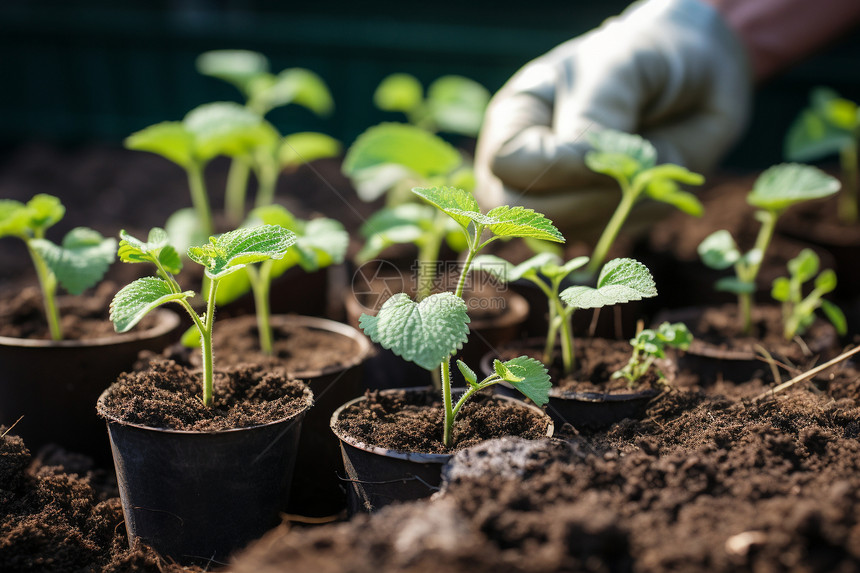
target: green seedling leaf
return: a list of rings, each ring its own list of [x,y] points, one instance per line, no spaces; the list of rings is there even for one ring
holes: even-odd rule
[[[277,225],[262,225],[255,227],[235,230],[216,237],[210,237],[210,243],[199,247],[192,247],[187,250],[189,258],[205,267],[205,274],[212,279],[219,279],[251,264],[267,260],[283,258],[288,248],[296,243],[296,234]]]
[[[30,212],[24,204],[18,201],[5,199],[0,201],[0,238],[8,236],[16,236],[22,238],[27,237],[31,219]]]
[[[325,134],[314,132],[300,132],[285,137],[278,153],[279,163],[282,168],[296,167],[303,164],[320,159],[339,156],[342,149],[339,141]]]
[[[183,208],[175,212],[169,216],[165,224],[165,230],[169,238],[170,242],[178,253],[185,253],[191,246],[203,244],[207,241],[208,235],[202,222],[193,208]]]
[[[585,160],[588,167],[594,171],[606,174],[618,179],[632,180],[639,172],[653,168],[656,164],[657,155],[656,150],[651,143],[638,135],[612,130],[605,130],[597,133],[589,133],[588,138],[594,150],[586,153]]]
[[[251,85],[251,98],[250,106],[264,114],[271,110],[291,103],[302,106],[320,116],[330,115],[334,107],[334,102],[327,86],[320,76],[309,70],[302,68],[289,68],[282,71],[276,76],[270,76],[258,81]]]
[[[497,360],[494,363],[496,373],[540,407],[549,401],[549,392],[551,388],[551,382],[546,367],[538,360],[524,356],[520,356],[503,363]],[[500,365],[503,372],[509,373],[507,377],[500,373]]]
[[[476,373],[472,370],[461,360],[457,360],[456,363],[459,370],[468,384],[471,386],[477,386],[477,377]]]
[[[437,79],[428,87],[427,103],[428,113],[439,130],[452,133],[457,133],[469,136],[477,136],[483,120],[484,113],[490,98],[490,93],[484,86],[466,77],[454,75],[447,75]]]
[[[201,340],[200,332],[196,325],[191,325],[183,334],[180,339],[180,344],[187,348],[200,348]]]
[[[385,111],[410,113],[421,105],[423,101],[423,88],[421,84],[414,76],[404,73],[395,73],[384,78],[374,92],[373,101],[377,108]]]
[[[835,272],[831,269],[826,269],[817,276],[814,283],[815,287],[822,295],[833,291],[837,285],[837,277]]]
[[[806,282],[814,277],[818,273],[820,260],[815,252],[810,249],[805,248],[794,258],[789,261],[787,265],[790,273],[795,279],[801,283]]]
[[[715,282],[715,289],[719,291],[730,292],[736,294],[751,294],[755,292],[756,288],[755,283],[744,281],[735,277],[724,277]]]
[[[736,264],[741,258],[741,254],[733,238],[729,232],[725,230],[720,230],[713,233],[704,239],[697,249],[699,255],[706,266],[718,270],[724,270]]]
[[[272,205],[254,209],[249,216],[250,225],[277,225],[296,234],[296,241],[293,248],[289,249],[283,258],[274,261],[270,278],[276,278],[298,263],[307,272],[312,272],[325,267],[343,262],[349,241],[349,236],[341,223],[335,220],[326,218],[318,218],[307,221],[297,219],[281,205]]]
[[[44,260],[58,281],[69,293],[77,295],[100,281],[115,258],[117,246],[116,240],[112,238],[104,238],[99,232],[83,227],[78,227],[70,231],[65,237],[61,247],[46,239],[33,239],[29,244]]]
[[[27,207],[31,213],[31,218],[30,225],[43,231],[52,226],[62,219],[65,213],[65,208],[57,197],[46,194],[37,194],[27,202]]]
[[[488,273],[503,283],[509,283],[525,278],[533,277],[540,273],[548,274],[544,270],[563,272],[559,270],[569,265],[559,266],[561,259],[557,255],[550,253],[540,253],[517,265],[513,265],[507,261],[494,255],[478,255],[473,261],[471,270]],[[587,257],[581,257],[568,262],[580,263],[579,259],[584,259],[587,263]],[[565,275],[575,269],[571,268]]]
[[[556,227],[544,215],[523,207],[510,207],[502,205],[489,211],[486,216],[496,222],[487,223],[487,228],[500,237],[516,237],[537,239],[562,243],[566,241]]]
[[[753,206],[770,211],[781,211],[799,202],[828,196],[834,194],[840,189],[841,185],[837,179],[828,175],[814,167],[798,164],[781,164],[765,170],[755,182],[752,192],[748,195],[747,200]]]
[[[154,263],[158,261],[165,270],[172,274],[177,274],[181,271],[182,263],[180,256],[175,249],[169,242],[169,238],[166,231],[158,227],[151,229],[146,242],[140,241],[122,230],[120,234],[121,240],[119,244],[118,256],[122,262],[132,263],[149,262]]]
[[[274,148],[280,138],[276,131],[256,113],[234,102],[214,102],[201,105],[189,112],[183,120],[182,124],[193,137],[195,157],[205,162],[219,155],[235,157],[249,154],[255,149],[262,147]]]
[[[124,140],[125,147],[129,149],[155,153],[187,169],[195,160],[195,136],[182,122],[170,121],[152,125],[132,134]]]
[[[157,307],[168,302],[182,300],[194,295],[193,290],[179,293],[172,292],[169,281],[153,277],[143,277],[122,288],[114,297],[110,306],[110,319],[118,333],[126,332],[135,326],[144,316]]]
[[[430,203],[448,215],[465,230],[471,222],[486,223],[491,220],[481,213],[477,201],[471,193],[462,189],[451,187],[436,187],[432,188],[413,188],[412,192]]]
[[[234,85],[247,97],[249,93],[249,85],[253,79],[269,71],[269,61],[264,55],[257,52],[246,50],[214,50],[202,53],[196,60],[196,66],[199,73],[224,80]]]
[[[816,88],[811,95],[811,106],[801,112],[788,131],[785,144],[785,152],[788,159],[794,161],[808,161],[818,159],[827,155],[835,154],[854,144],[855,137],[854,133],[859,123],[857,104],[839,96],[835,91],[825,88]]]
[[[624,258],[610,260],[603,268],[598,278],[597,287],[577,286],[569,287],[560,293],[560,298],[570,307],[581,309],[586,308],[596,308],[656,296],[657,292],[653,277],[645,265],[633,259]]]
[[[396,294],[384,303],[376,317],[364,314],[360,317],[360,326],[371,339],[395,354],[428,370],[436,368],[458,350],[467,341],[469,319],[465,302],[460,298],[448,292],[431,295],[418,303],[414,302],[404,293]]]
[[[777,277],[772,284],[771,297],[780,302],[788,302],[791,297],[791,281],[786,277]]]
[[[830,322],[833,324],[839,335],[844,336],[847,334],[847,321],[845,316],[841,309],[828,300],[822,299],[820,302],[821,308]]]
[[[524,378],[515,374],[503,363],[500,360],[496,359],[493,364],[496,374],[503,380],[511,382],[521,382]]]

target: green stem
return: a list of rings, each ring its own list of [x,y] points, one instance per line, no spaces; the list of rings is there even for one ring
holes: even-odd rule
[[[743,272],[744,276],[738,276],[744,281],[755,285],[756,280],[768,247],[772,239],[778,217],[778,213],[774,211],[760,211],[760,220],[762,224],[755,242],[754,249],[759,252],[758,260],[752,264]],[[743,322],[743,332],[746,336],[752,334],[752,313],[753,293],[739,293],[739,301],[740,311]]]
[[[478,249],[470,249],[462,269],[455,292],[455,296],[462,298],[465,285],[465,281],[473,260],[477,253]]]
[[[620,202],[604,230],[595,248],[586,270],[592,277],[596,274],[602,266],[609,251],[638,197],[639,192],[622,184],[622,197]]]
[[[236,157],[232,160],[227,179],[225,194],[225,211],[231,222],[235,225],[240,223],[245,218],[245,205],[248,181],[250,172],[250,162],[244,159]]]
[[[259,272],[251,266],[246,267],[250,280],[254,296],[259,338],[262,352],[270,357],[273,353],[273,335],[270,318],[270,296],[271,272],[272,266],[271,261],[265,261],[260,266]]]
[[[561,319],[561,327],[562,333],[561,346],[564,371],[565,375],[572,373],[574,366],[574,350],[573,345],[574,343],[570,321],[573,312],[568,313],[563,309],[559,309],[558,312]]]
[[[450,379],[450,364],[449,360],[445,360],[441,365],[442,391],[443,397],[444,421],[443,444],[447,447],[452,446],[452,434],[455,415],[452,406],[451,388]]]
[[[276,165],[261,165],[257,171],[258,187],[255,203],[255,207],[261,207],[268,206],[273,204],[277,184],[278,174],[278,169]]]
[[[556,314],[555,305],[551,304],[549,308],[549,326],[542,358],[543,364],[551,364],[553,351],[558,330],[560,326],[561,317]]]
[[[207,236],[214,234],[214,225],[208,199],[208,195],[203,174],[203,166],[193,161],[188,168],[187,172],[193,207],[197,213],[198,218]]]
[[[444,236],[444,225],[446,216],[443,212],[439,211],[433,225],[433,230],[425,236],[419,251],[418,259],[417,292],[417,300],[420,301],[427,297],[431,294],[433,283],[436,276],[436,263]],[[438,215],[442,215],[441,219]]]
[[[56,303],[56,292],[57,282],[55,277],[43,259],[35,250],[31,248],[29,242],[27,242],[27,248],[35,267],[42,292],[44,309],[52,341],[58,341],[63,339],[63,333],[58,310]]]
[[[860,185],[860,177],[858,177],[858,150],[857,143],[855,142],[850,145],[840,150],[840,161],[844,185],[838,199],[838,212],[839,218],[843,223],[850,224],[855,224],[858,220],[858,185]]]
[[[201,333],[201,345],[203,369],[203,402],[206,407],[211,407],[213,404],[213,389],[214,365],[212,349],[212,334],[214,325],[215,303],[216,294],[219,281],[212,280],[210,286],[205,319]]]

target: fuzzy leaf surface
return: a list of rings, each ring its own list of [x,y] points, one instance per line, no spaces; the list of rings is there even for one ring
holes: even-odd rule
[[[61,246],[44,239],[35,239],[30,242],[31,247],[40,255],[60,283],[69,293],[77,295],[100,281],[115,258],[116,254],[116,240],[112,238],[105,238],[98,232],[83,226],[70,230],[65,237]]]
[[[205,267],[205,274],[212,279],[219,279],[240,269],[246,265],[267,260],[283,258],[288,248],[296,243],[296,234],[276,225],[262,225],[255,227],[238,229],[216,237],[210,237],[210,243],[199,247],[189,247],[188,252],[189,258]]]
[[[840,182],[835,178],[814,167],[800,164],[789,163],[774,166],[766,170],[757,178],[752,191],[747,198],[748,203],[756,207],[771,211],[781,211],[799,202],[828,196],[837,192],[841,186]]]
[[[515,237],[537,239],[560,243],[564,243],[565,239],[552,222],[542,214],[520,206],[512,207],[502,205],[491,210],[487,214],[487,218],[493,220],[486,225],[489,230],[501,237]]]
[[[110,305],[110,319],[113,323],[116,331],[120,333],[126,332],[132,328],[149,312],[159,306],[168,302],[181,300],[193,296],[193,291],[178,293],[172,291],[168,282],[160,278],[152,277],[143,277],[122,288],[114,297]]]
[[[540,407],[548,402],[551,385],[550,377],[546,368],[539,360],[525,356],[521,356],[502,363],[496,360],[506,371],[513,375],[509,378],[501,377]],[[495,372],[499,373],[498,367]]]
[[[164,229],[156,227],[150,230],[146,243],[121,230],[118,254],[121,261],[129,263],[152,262],[159,261],[166,271],[172,274],[178,274],[182,267],[182,262],[178,253],[170,243],[168,235]]]
[[[412,192],[433,205],[448,215],[463,228],[467,228],[471,222],[488,223],[489,219],[481,213],[477,202],[472,193],[455,187],[435,187],[431,188],[413,188]]]
[[[656,296],[657,292],[653,277],[645,265],[633,259],[624,258],[610,260],[602,269],[598,279],[596,288],[581,285],[569,287],[560,293],[560,298],[569,306],[577,309],[588,308],[596,308]]]

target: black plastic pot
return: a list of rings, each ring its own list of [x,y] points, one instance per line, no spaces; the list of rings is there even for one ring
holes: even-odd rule
[[[214,432],[180,431],[129,424],[112,418],[105,413],[103,403],[105,392],[99,399],[97,410],[106,419],[130,545],[139,538],[161,554],[184,564],[226,561],[229,555],[280,523],[280,513],[287,503],[303,417],[313,402],[313,393],[305,388],[306,409],[291,417],[264,425]]]
[[[130,370],[142,349],[159,352],[169,344],[180,322],[177,314],[165,309],[156,309],[152,314],[157,317],[157,324],[149,329],[84,341],[71,340],[57,341],[0,337],[0,424],[10,426],[21,417],[13,432],[22,437],[29,448],[34,452],[46,444],[56,443],[71,451],[88,455],[101,465],[110,465],[111,456],[103,437],[104,427],[92,407],[101,393],[124,371]]]
[[[453,454],[427,454],[415,452],[405,452],[369,445],[339,431],[336,426],[340,415],[343,410],[367,398],[361,397],[345,403],[333,413],[330,424],[332,430],[339,440],[348,482],[348,508],[350,513],[373,512],[391,503],[426,498],[439,489],[442,468]],[[518,403],[543,415],[543,410],[510,397],[500,396],[500,398]],[[550,422],[547,431],[547,437],[553,437],[554,425]],[[426,391],[421,389],[409,388],[388,390],[393,391],[402,390],[416,392]]]

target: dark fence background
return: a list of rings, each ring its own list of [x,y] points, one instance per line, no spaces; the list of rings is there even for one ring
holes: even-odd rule
[[[395,119],[374,109],[370,98],[378,82],[390,72],[407,71],[427,82],[450,72],[470,76],[495,91],[518,67],[561,42],[597,26],[605,18],[622,10],[629,2],[616,0],[553,2],[535,0],[512,4],[440,0],[431,3],[382,1],[368,6],[337,0],[322,2],[179,0],[170,1],[116,0],[7,0],[0,4],[0,78],[0,144],[8,148],[24,141],[43,140],[74,144],[89,142],[118,143],[131,132],[158,121],[181,118],[191,108],[208,101],[237,98],[238,94],[228,84],[196,74],[193,61],[201,51],[219,48],[243,48],[261,51],[270,58],[273,71],[301,65],[319,73],[332,89],[337,111],[325,120],[293,106],[273,111],[269,118],[285,133],[310,129],[324,131],[348,143],[369,125],[384,119]],[[725,162],[728,168],[759,168],[781,160],[781,140],[790,121],[805,104],[811,86],[830,85],[851,99],[860,99],[860,32],[836,42],[831,48],[759,90],[753,123],[746,137]]]

